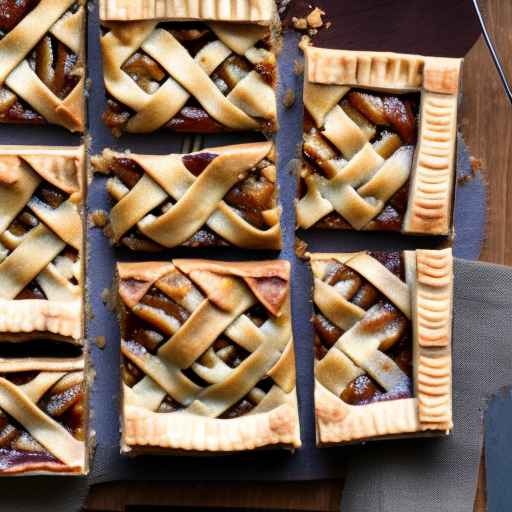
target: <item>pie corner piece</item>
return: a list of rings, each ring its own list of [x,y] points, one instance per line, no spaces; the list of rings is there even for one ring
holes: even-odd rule
[[[267,448],[299,448],[301,443],[295,382],[295,363],[291,325],[289,289],[290,270],[289,263],[283,260],[240,262],[178,259],[171,262],[118,263],[122,366],[122,429],[121,452],[132,455],[147,453],[228,453]]]
[[[161,156],[114,152],[108,149],[91,160],[97,170],[110,175],[106,186],[113,203],[107,233],[115,244],[127,247],[135,251],[155,251],[178,246],[209,248],[223,246],[229,246],[250,249],[266,249],[277,250],[281,248],[280,208],[278,198],[275,147],[270,141],[211,148],[207,148],[189,154],[173,154]]]
[[[452,428],[452,331],[453,267],[451,249],[406,251],[402,253],[374,253],[370,252],[310,254],[310,261],[314,278],[315,384],[315,401],[317,444],[323,446],[389,438],[448,434]]]
[[[89,450],[87,366],[88,357],[85,343],[83,271],[84,252],[83,241],[83,204],[85,181],[84,163],[85,147],[56,148],[31,146],[0,146],[0,454],[0,476],[45,474],[60,475],[84,475],[88,473]]]
[[[101,37],[104,78],[107,95],[107,108],[103,115],[104,122],[118,137],[122,132],[137,133],[149,133],[160,129],[183,133],[214,133],[230,131],[258,131],[268,134],[274,133],[277,128],[275,27],[278,22],[274,0],[242,0],[235,2],[220,0],[186,0],[178,4],[172,0],[156,1],[101,0],[100,15],[107,32]]]
[[[0,38],[0,123],[37,125],[52,124],[59,125],[73,132],[83,132],[85,125],[85,29],[87,10],[86,0],[42,0],[38,2],[9,2],[2,6],[0,14],[0,30],[2,34]]]
[[[441,58],[381,52],[334,50],[310,47],[306,49],[306,67],[304,87],[305,114],[304,119],[303,166],[300,173],[297,209],[298,228],[307,229],[314,228],[333,229],[395,231],[411,234],[448,236],[452,234],[454,193],[456,165],[457,116],[462,59]]]

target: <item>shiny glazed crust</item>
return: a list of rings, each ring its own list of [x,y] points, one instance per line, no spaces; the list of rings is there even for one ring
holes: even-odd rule
[[[80,284],[72,285],[65,276],[69,269],[61,269],[52,262],[66,244],[77,250],[80,257],[83,249],[82,224],[84,165],[84,147],[58,148],[19,146],[0,146],[0,234],[3,243],[9,250],[0,263],[0,300],[3,306],[0,310],[0,335],[12,334],[19,335],[25,339],[41,337],[41,333],[60,338],[69,337],[69,341],[76,344],[83,344],[83,290],[80,282],[81,266],[80,259],[74,266],[75,277]],[[22,239],[16,239],[8,230],[11,223],[17,216],[20,210],[27,204],[41,222]],[[47,208],[31,197],[40,183],[45,181],[70,196],[56,209]],[[20,291],[34,279],[38,279],[45,290],[48,299],[14,300]]]
[[[114,179],[108,182],[109,193],[118,201],[112,209],[110,215],[113,241],[118,244],[127,231],[136,226],[143,235],[164,247],[171,248],[182,244],[191,238],[201,227],[206,226],[224,240],[237,247],[256,249],[281,249],[280,210],[278,206],[263,212],[269,225],[266,229],[257,228],[236,213],[223,199],[233,186],[245,179],[247,173],[264,159],[272,159],[273,145],[269,142],[256,143],[203,149],[197,153],[213,153],[217,155],[197,178],[187,169],[182,160],[184,155],[176,154],[160,156],[116,153],[106,149],[101,156],[92,158],[96,169],[106,171],[114,158],[128,158],[140,165],[144,172],[143,178],[129,191]],[[151,211],[170,197],[174,202],[173,206],[160,216],[150,215]],[[269,165],[266,170],[273,170],[273,175],[265,174],[275,181],[275,165]],[[277,194],[277,184],[274,189]]]
[[[203,260],[175,260],[170,263],[118,263],[119,292],[121,308],[136,308],[141,299],[153,285],[164,289],[166,280],[178,275],[187,276],[195,286],[187,292],[183,287],[182,304],[190,304],[199,291],[206,297],[195,299],[198,305],[188,320],[180,326],[173,336],[158,349],[156,358],[168,369],[165,376],[141,360],[132,360],[141,370],[151,373],[132,388],[123,383],[122,432],[122,451],[133,455],[148,452],[165,453],[170,451],[201,452],[234,452],[274,446],[293,448],[300,446],[300,435],[295,388],[295,369],[290,319],[290,306],[288,294],[289,264],[285,261],[241,262],[222,262]],[[251,353],[240,365],[233,368],[220,380],[209,381],[216,383],[200,389],[189,388],[185,390],[178,380],[182,368],[189,368],[217,337],[216,328],[220,321],[230,325],[228,331]],[[235,418],[223,419],[218,417],[228,406],[241,398],[248,390],[240,390],[248,379],[258,380],[265,375],[273,379],[273,385],[253,411]],[[246,323],[244,311],[259,301],[270,313],[271,337]],[[170,387],[174,387],[172,396],[184,404],[186,408],[173,412],[155,412]],[[285,286],[285,294],[276,294],[259,282],[263,278],[286,280],[278,286]],[[247,336],[247,328],[251,326],[255,333]],[[151,405],[155,392],[160,397]],[[208,319],[201,324],[197,323],[199,318]]]
[[[273,0],[183,0],[179,1],[173,0],[100,0],[100,20],[106,21],[163,20],[208,20],[234,22],[271,23],[275,15],[275,4]]]
[[[380,205],[384,203],[410,178],[408,205],[401,232],[430,235],[449,235],[451,230],[456,146],[457,108],[462,60],[380,52],[362,52],[308,47],[306,51],[306,78],[304,86],[304,102],[313,118],[318,129],[345,154],[353,149],[360,152],[350,162],[354,167],[350,176],[365,177],[356,172],[359,165],[360,172],[373,167],[390,167],[389,162],[394,156],[387,160],[385,166],[375,155],[360,132],[337,104],[352,86],[394,93],[421,91],[420,123],[419,138],[412,163],[402,158],[403,169],[394,170],[392,175],[403,177],[392,182],[385,178],[369,195],[376,204],[357,197],[352,186],[358,183],[357,179],[341,188],[334,178],[322,189],[311,177],[306,180],[308,192],[297,204],[298,226],[308,229],[320,218],[336,209],[355,229],[362,229],[379,211]],[[348,204],[346,212],[341,207]]]
[[[45,34],[50,33],[69,48],[77,55],[79,63],[84,63],[85,55],[85,34],[86,0],[79,0],[80,8],[69,17],[61,17],[77,0],[41,0],[35,8],[5,36],[0,41],[0,86],[6,84],[15,94],[26,102],[50,123],[60,125],[73,132],[83,132],[85,124],[85,99],[84,95],[85,71],[84,66],[76,68],[81,80],[63,100],[57,97],[42,81],[31,68],[26,58]]]
[[[346,403],[323,384],[320,380],[332,388],[340,377],[351,381],[350,368],[353,364],[342,354],[335,355],[339,341],[316,366],[315,393],[315,404],[318,445],[338,444],[371,439],[418,434],[425,432],[448,433],[452,427],[451,380],[451,347],[453,278],[451,248],[442,251],[428,250],[408,251],[404,254],[406,270],[406,289],[376,271],[380,264],[363,253],[318,253],[309,255],[313,273],[320,281],[326,260],[335,259],[357,271],[383,293],[411,319],[413,326],[414,377],[415,397],[355,406]],[[407,297],[408,302],[399,306],[401,297]],[[315,284],[315,295],[318,288]]]

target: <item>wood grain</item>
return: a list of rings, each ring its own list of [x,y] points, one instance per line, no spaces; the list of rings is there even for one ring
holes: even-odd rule
[[[512,213],[512,108],[503,91],[502,86],[485,44],[481,38],[465,60],[464,71],[463,133],[471,153],[482,161],[482,165],[488,184],[488,197],[489,213],[487,231],[487,237],[481,257],[483,261],[512,265],[512,231],[507,223]],[[510,28],[512,21],[512,2],[501,0],[488,0],[486,7],[488,27],[494,38],[509,77],[512,77],[512,42]]]
[[[503,92],[501,84],[484,42],[481,38],[467,56],[464,67],[463,134],[472,154],[481,161],[488,187],[489,214],[486,241],[480,258],[484,261],[512,265],[512,232],[506,220],[512,218],[512,108]],[[92,489],[88,504],[88,510],[109,511],[124,511],[126,505],[148,504],[163,505],[230,507],[244,507],[274,509],[330,511],[338,510],[343,482],[337,481],[284,484],[188,484],[124,483],[105,484]],[[488,26],[495,40],[508,74],[512,79],[512,3],[508,0],[489,0],[484,3]],[[480,472],[479,485],[475,501],[475,512],[485,512],[485,469],[482,461]]]

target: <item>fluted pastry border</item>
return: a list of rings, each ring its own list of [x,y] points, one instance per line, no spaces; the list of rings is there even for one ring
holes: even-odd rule
[[[418,55],[383,52],[337,50],[309,47],[305,51],[306,68],[305,75],[307,82],[320,86],[315,92],[321,94],[321,86],[332,86],[359,87],[400,93],[420,92],[422,97],[420,112],[420,130],[411,173],[408,206],[402,229],[405,234],[451,235],[453,220],[452,216],[457,134],[457,116],[462,64],[463,60],[455,58],[430,57]]]
[[[267,374],[273,374],[275,381],[284,387],[276,406],[270,409],[230,419],[221,419],[198,415],[186,410],[172,413],[160,413],[145,409],[132,396],[128,389],[123,386],[121,423],[122,427],[121,452],[131,455],[150,453],[227,453],[277,447],[293,449],[301,446],[299,421],[295,382],[295,363],[293,349],[293,337],[279,360]],[[123,263],[118,265],[118,282],[125,280],[136,280],[139,284],[137,290],[119,287],[121,300],[119,305],[121,317],[125,306],[133,307],[154,283],[176,267],[186,274],[196,271],[214,272],[222,275],[239,277],[244,280],[265,277],[276,277],[286,281],[289,288],[290,270],[289,262],[282,260],[231,262],[196,259],[178,259],[171,262]],[[275,312],[276,317],[291,316],[289,297]],[[277,374],[286,369],[287,378],[281,379]]]
[[[275,0],[100,0],[100,20],[106,21],[165,20],[201,20],[269,24],[275,19]]]
[[[413,375],[415,394],[413,398],[382,402],[361,406],[352,406],[344,402],[315,379],[315,409],[317,442],[319,446],[348,443],[378,438],[419,435],[446,434],[453,428],[452,413],[452,389],[451,344],[453,287],[453,266],[451,249],[405,251],[406,278],[411,294],[411,303],[413,331],[413,355],[414,371]],[[311,265],[333,257],[342,263],[354,254],[338,253],[309,253]]]

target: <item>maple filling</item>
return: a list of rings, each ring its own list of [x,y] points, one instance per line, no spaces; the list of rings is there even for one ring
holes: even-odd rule
[[[265,61],[254,64],[243,56],[232,53],[214,71],[210,78],[221,92],[226,96],[234,89],[236,85],[252,71],[258,72],[267,83],[275,87],[276,77],[275,64]],[[185,133],[216,133],[230,130],[229,128],[217,122],[201,105],[196,99],[191,96],[181,110],[165,124],[161,129]],[[158,62],[140,48],[124,64],[122,68],[137,84],[143,91],[153,95],[170,76],[164,69]],[[194,58],[200,50],[209,43],[219,39],[206,24],[198,22],[163,22],[158,27],[170,32],[188,52]],[[135,112],[118,100],[107,94],[107,108],[103,115],[104,122],[112,130],[115,135],[120,135],[126,124]],[[272,48],[271,33],[256,43],[255,48],[270,51]],[[261,127],[263,131],[274,132],[275,126],[268,120],[261,119]]]
[[[339,104],[344,111],[363,132],[378,154],[385,159],[389,159],[401,146],[412,146],[416,145],[418,128],[419,94],[389,95],[366,90],[351,89]],[[326,138],[316,126],[310,114],[305,107],[304,115],[303,156],[306,175],[317,174],[331,179],[333,164],[339,170],[349,163],[343,156],[337,147]],[[407,208],[409,189],[408,180],[389,200],[381,212],[362,229],[366,230],[400,231]],[[328,229],[353,229],[350,223],[334,210],[314,224],[313,228]],[[299,197],[301,198],[308,192],[303,175],[299,181]]]
[[[43,469],[49,469],[53,471],[66,471],[66,465],[57,458],[45,447],[36,440],[25,427],[4,411],[0,409],[0,470],[5,472],[14,471],[21,465],[30,464],[32,470]],[[85,442],[86,432],[85,387],[82,371],[72,371],[67,373],[39,398],[35,405],[45,414],[62,426],[76,439]],[[38,341],[23,343],[0,343],[0,356],[5,359],[14,358],[23,358],[29,353],[31,358],[44,357],[54,357],[71,358],[81,356],[81,350],[64,343]],[[22,372],[0,372],[0,376],[18,386],[28,386],[42,372],[38,371],[24,371]]]
[[[187,321],[190,313],[157,288],[153,286],[145,295],[134,309],[123,308],[121,316],[122,350],[122,366],[121,370],[123,382],[131,388],[147,376],[144,370],[136,365],[148,354],[156,355],[160,347],[169,340],[179,327]],[[183,375],[199,387],[206,388],[211,385],[199,375],[201,366],[211,368],[219,357],[229,368],[236,368],[251,354],[224,335],[221,335],[190,367],[182,370]],[[218,417],[225,419],[238,417],[248,413],[260,402],[273,385],[272,378],[264,378],[245,396],[225,411]],[[263,306],[255,305],[244,314],[259,328],[267,320],[269,315]],[[182,404],[167,394],[156,412],[173,412],[187,407],[190,403]],[[187,286],[193,286],[186,276],[181,276],[173,281],[176,288],[170,293],[179,295]]]
[[[341,399],[351,405],[362,405],[378,402],[412,397],[413,392],[412,379],[412,331],[410,320],[372,285],[356,272],[332,258],[327,266],[322,280],[339,291],[345,299],[366,311],[372,310],[371,314],[360,320],[359,325],[369,333],[376,332],[387,332],[389,336],[381,343],[380,350],[393,360],[405,375],[404,381],[391,390],[386,390],[366,372],[354,379],[342,392]],[[315,312],[312,320],[315,333],[315,355],[317,360],[321,360],[345,332],[326,318],[315,305]],[[404,264],[400,252],[369,252],[368,254],[376,259],[404,282]]]
[[[42,181],[35,191],[30,201],[12,222],[4,233],[0,234],[0,263],[12,253],[28,233],[39,225],[40,221],[36,214],[31,209],[31,205],[43,206],[47,208],[56,209],[64,202],[69,199],[69,195],[46,181]],[[78,264],[79,254],[77,250],[67,244],[61,252],[51,263],[58,268],[60,275],[66,277],[71,284],[78,284],[75,274],[74,267]],[[31,299],[49,299],[36,276],[15,298],[16,300]]]
[[[265,212],[276,207],[276,193],[273,174],[270,170],[275,168],[269,160],[264,159],[255,167],[249,171],[244,179],[233,186],[222,200],[239,216],[257,229],[266,229],[271,227],[265,216]],[[113,158],[109,165],[109,172],[127,189],[132,189],[142,177],[144,170],[130,158]],[[131,229],[121,238],[120,243],[135,251],[158,251],[166,248],[147,237],[135,226]],[[188,247],[202,248],[231,245],[226,240],[208,227],[204,225],[188,240],[180,245]],[[196,177],[201,174],[217,155],[206,151],[182,156],[182,161],[186,168]],[[165,202],[149,213],[157,217],[162,215],[176,203],[169,196]],[[119,200],[114,196],[116,187],[108,186],[114,200]]]
[[[80,81],[80,73],[76,71],[79,65],[77,55],[58,39],[48,32],[37,44],[33,50],[26,58],[28,64],[46,86],[60,99],[65,99]],[[0,122],[6,123],[44,124],[47,120],[5,84],[0,87]],[[38,4],[40,0],[0,0],[0,40],[16,27],[20,21],[30,13]],[[79,8],[79,3],[74,3],[63,15],[61,19],[76,13]]]

